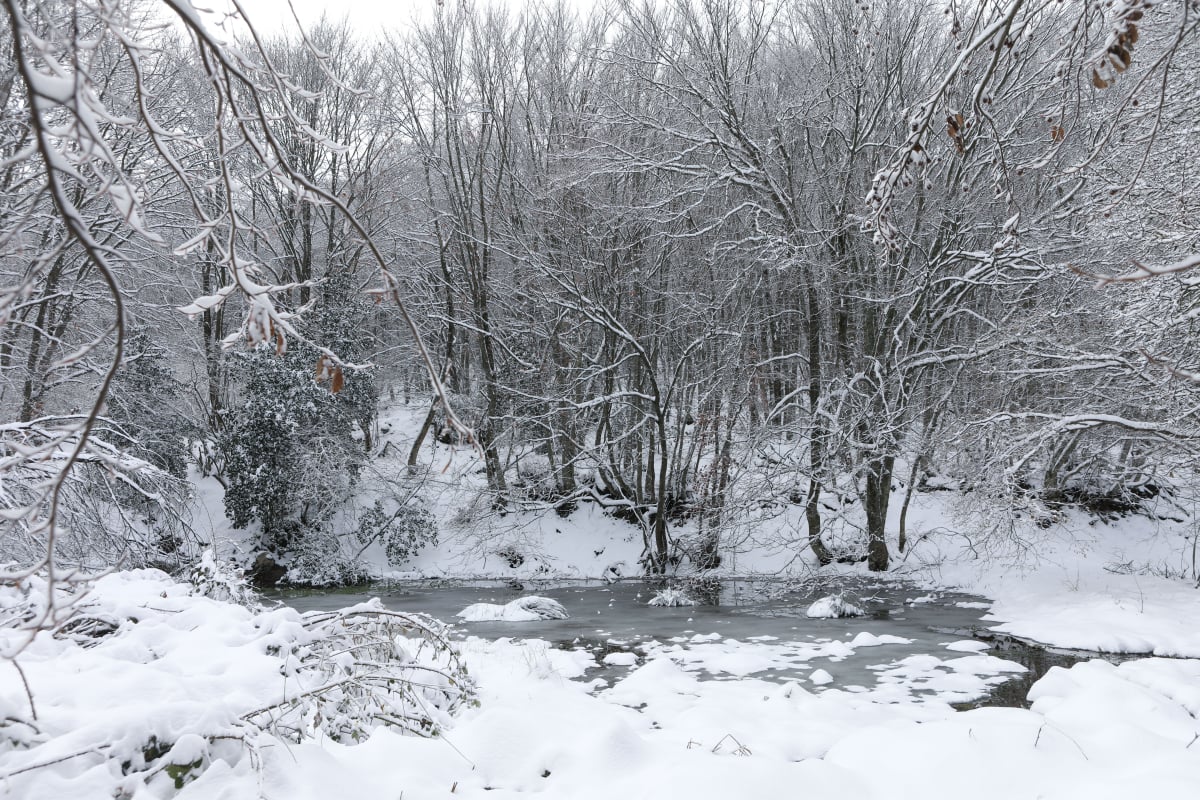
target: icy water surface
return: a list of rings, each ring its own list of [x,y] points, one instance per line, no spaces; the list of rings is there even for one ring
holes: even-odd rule
[[[608,654],[629,651],[637,659],[633,665],[605,665],[588,671],[584,679],[602,678],[611,685],[652,654],[668,653],[704,678],[720,680],[750,676],[774,681],[799,680],[817,684],[812,675],[823,669],[832,680],[817,685],[862,692],[902,680],[918,693],[940,693],[952,700],[977,704],[1021,705],[1028,685],[1052,665],[1069,665],[1080,658],[1067,654],[1048,659],[1041,648],[1016,646],[1010,641],[995,643],[991,653],[1010,662],[1007,671],[989,676],[986,690],[964,682],[955,696],[955,661],[974,654],[946,646],[969,639],[973,631],[985,628],[986,600],[954,592],[930,592],[897,584],[843,583],[785,592],[779,585],[730,580],[715,587],[699,606],[658,608],[647,604],[656,591],[649,583],[629,581],[610,585],[580,582],[523,586],[522,591],[501,583],[462,585],[417,585],[377,587],[375,591],[281,592],[275,597],[301,611],[337,609],[378,596],[389,609],[424,613],[455,624],[456,635],[490,638],[542,639],[564,649],[587,649],[601,661]],[[555,598],[569,611],[569,619],[526,622],[460,622],[454,615],[473,603],[503,604],[530,594]],[[866,616],[841,619],[809,619],[805,613],[812,602],[837,588],[866,610]],[[862,645],[874,637],[898,637],[907,641]],[[911,676],[923,668],[932,678]],[[1029,669],[1020,673],[1017,663]]]

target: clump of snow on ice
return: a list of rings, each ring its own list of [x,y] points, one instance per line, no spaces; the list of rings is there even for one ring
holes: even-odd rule
[[[820,598],[807,609],[806,616],[810,618],[841,618],[863,616],[865,612],[862,608],[847,600],[843,594],[839,593]]]
[[[647,604],[651,606],[670,607],[695,606],[698,603],[681,590],[672,588],[668,588],[659,591]]]
[[[945,660],[926,654],[916,654],[887,665],[867,667],[878,672],[880,684],[903,685],[909,693],[925,692],[932,693],[945,702],[966,702],[986,695],[991,687],[1004,683],[1014,675],[1028,671],[1022,664],[988,655],[976,654]]]
[[[864,631],[857,634],[848,644],[853,648],[886,645],[904,645],[912,643],[911,639],[888,634],[877,635]]]
[[[569,615],[560,603],[550,598],[538,596],[526,596],[502,605],[486,603],[479,603],[471,605],[459,612],[456,616],[468,622],[496,621],[515,622],[534,621],[550,619],[566,619]]]
[[[635,653],[629,652],[614,652],[606,655],[603,659],[603,663],[612,666],[634,666],[637,662],[637,657]]]
[[[817,669],[810,674],[809,679],[812,684],[820,686],[829,684],[834,680],[831,674],[827,671],[823,669]]]

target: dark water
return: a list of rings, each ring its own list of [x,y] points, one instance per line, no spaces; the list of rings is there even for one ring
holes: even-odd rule
[[[879,666],[921,653],[948,660],[969,654],[947,650],[945,644],[971,638],[974,631],[985,630],[986,600],[955,592],[931,592],[894,583],[842,582],[836,585],[808,585],[790,590],[778,584],[732,581],[691,589],[689,595],[707,601],[691,607],[656,607],[647,605],[657,587],[644,582],[623,582],[612,585],[578,582],[524,586],[519,590],[501,583],[462,585],[413,585],[377,587],[370,591],[285,591],[273,597],[301,611],[337,609],[378,596],[389,609],[423,613],[454,624],[456,635],[498,638],[544,639],[562,648],[585,648],[600,658],[612,652],[631,651],[641,657],[641,647],[650,641],[690,648],[695,637],[760,641],[771,645],[812,644],[851,640],[861,632],[907,638],[909,643],[858,647],[852,655],[836,658],[818,657],[802,665],[771,668],[752,673],[753,677],[775,680],[794,679],[820,667],[833,676],[832,688],[873,687],[878,681]],[[1027,689],[1052,666],[1066,666],[1080,659],[1005,639],[993,641],[991,654],[1023,664],[1029,671],[994,689],[991,696],[975,699],[972,704],[1024,705]],[[454,615],[473,603],[503,604],[530,594],[553,598],[567,608],[569,619],[526,622],[460,622]],[[866,611],[865,616],[840,619],[809,619],[805,613],[813,601],[836,590],[846,591],[846,596]],[[587,679],[601,677],[611,683],[623,677],[630,667],[609,666],[587,671]],[[725,679],[736,676],[719,673],[707,677]]]
[[[1002,634],[994,634],[984,630],[968,631],[991,645],[990,654],[1023,665],[1027,671],[993,688],[987,696],[967,702],[953,704],[961,710],[990,706],[1027,708],[1031,705],[1026,697],[1033,685],[1053,667],[1068,668],[1078,663],[1098,658],[1117,664],[1143,657],[1139,654],[1097,653],[1048,647]]]

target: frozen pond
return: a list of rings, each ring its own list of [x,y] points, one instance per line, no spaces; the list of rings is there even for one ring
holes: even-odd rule
[[[787,591],[778,584],[728,580],[706,596],[690,592],[702,604],[686,607],[657,607],[646,604],[656,593],[651,583],[628,581],[610,585],[595,583],[549,583],[516,588],[501,584],[379,586],[378,591],[279,592],[274,597],[302,611],[336,609],[378,596],[389,609],[424,613],[455,624],[455,635],[547,641],[559,649],[589,651],[601,664],[580,676],[586,680],[604,679],[598,686],[612,685],[650,657],[666,655],[704,679],[727,680],[749,676],[775,681],[793,680],[854,692],[873,691],[902,682],[910,695],[937,694],[953,702],[1017,705],[1024,703],[1024,689],[1051,666],[1073,664],[1080,656],[1024,647],[1009,641],[992,644],[970,641],[972,631],[985,629],[986,600],[955,592],[931,592],[894,583],[843,583]],[[530,594],[552,598],[565,606],[570,618],[521,622],[460,622],[454,615],[474,603],[503,604]],[[864,616],[839,619],[810,619],[805,612],[816,599],[841,589],[867,612]]]

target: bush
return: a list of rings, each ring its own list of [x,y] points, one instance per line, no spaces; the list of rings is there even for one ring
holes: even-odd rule
[[[376,500],[374,504],[361,515],[358,536],[360,542],[365,546],[377,541],[383,541],[388,564],[393,567],[400,567],[425,546],[437,544],[438,530],[434,516],[425,508],[409,503],[401,506],[389,516],[385,511],[381,500]]]
[[[204,551],[199,562],[189,571],[187,580],[192,586],[191,595],[210,598],[219,601],[232,603],[255,610],[260,605],[258,596],[246,578],[242,570],[226,562],[219,561],[211,548]]]
[[[298,344],[280,356],[266,346],[238,355],[239,367],[245,381],[242,403],[227,414],[228,423],[217,445],[225,466],[225,509],[235,527],[242,528],[256,521],[262,525],[261,546],[278,553],[298,549],[302,538],[322,528],[351,494],[364,459],[363,447],[352,434],[361,412],[355,381],[370,379],[362,376],[348,376],[345,387],[337,395],[313,380],[313,366],[319,358],[314,348]]]
[[[286,583],[319,587],[355,585],[367,582],[371,577],[366,568],[351,554],[346,553],[339,538],[325,529],[311,530],[305,537],[296,542],[288,571],[285,577]]]

